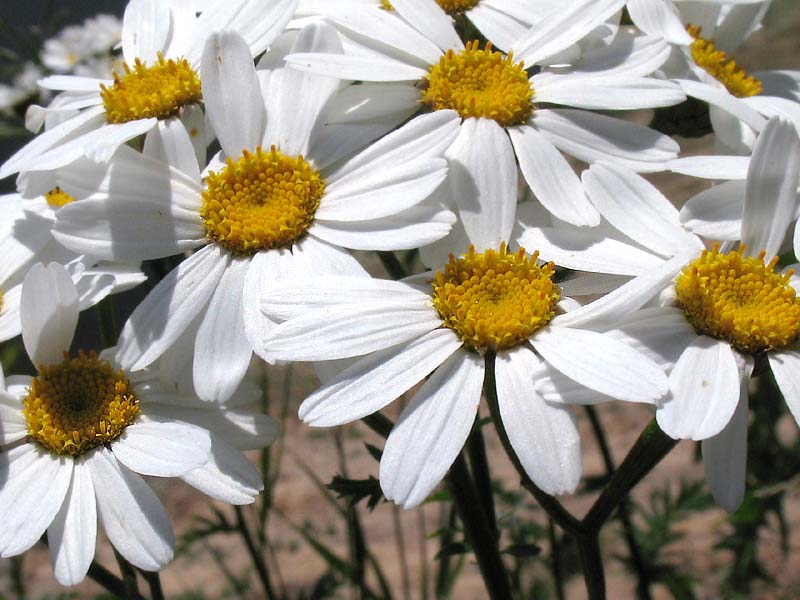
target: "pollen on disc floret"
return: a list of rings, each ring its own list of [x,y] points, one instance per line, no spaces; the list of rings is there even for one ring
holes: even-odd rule
[[[449,15],[453,16],[465,13],[467,11],[473,8],[478,4],[480,0],[436,0],[437,4]]]
[[[140,411],[139,404],[124,373],[120,370],[115,371],[108,361],[99,359],[94,352],[86,354],[82,350],[77,357],[71,358],[65,352],[63,361],[58,364],[40,366],[38,376],[33,379],[27,396],[23,401],[23,413],[26,419],[28,438],[54,454],[77,456],[101,445],[110,443],[119,437],[127,426],[135,421]]]
[[[784,274],[776,272],[777,257],[765,264],[763,250],[757,258],[744,256],[744,248],[727,253],[719,253],[717,244],[713,250],[705,250],[700,257],[689,263],[676,278],[675,288],[678,299],[692,325],[699,333],[727,341],[738,350],[753,354],[784,347],[793,342],[800,333],[800,301],[790,283],[791,272]]]
[[[523,124],[534,111],[533,97],[534,93],[522,62],[515,63],[511,54],[507,55],[492,50],[491,43],[487,43],[485,49],[481,50],[477,41],[467,42],[465,49],[459,52],[450,49],[441,58],[439,63],[430,67],[428,75],[422,82],[421,103],[433,110],[454,109],[464,118],[479,117],[492,119],[504,127]]]
[[[184,106],[199,103],[202,98],[201,80],[186,59],[165,59],[159,52],[157,62],[147,67],[138,57],[132,68],[125,64],[123,73],[114,75],[114,83],[110,86],[101,85],[101,96],[106,113],[106,120],[110,123],[121,123],[153,117],[163,119],[177,115]]]
[[[319,172],[301,156],[293,157],[284,155],[273,146],[270,151],[264,152],[259,146],[253,154],[247,151],[237,160],[228,159],[225,167],[217,173],[211,172],[206,179],[206,188],[202,196],[201,216],[205,223],[206,237],[238,255],[250,255],[261,250],[289,247],[309,229],[324,192],[325,183]]]
[[[748,97],[762,94],[762,84],[758,79],[748,74],[736,64],[735,60],[728,57],[724,51],[717,50],[713,41],[701,37],[701,28],[691,24],[686,27],[689,33],[695,40],[691,45],[691,54],[696,64],[725,86],[730,93],[737,97]]]
[[[433,304],[446,327],[452,329],[469,349],[482,353],[512,348],[528,339],[538,330],[548,324],[553,317],[560,297],[557,284],[553,282],[554,264],[537,265],[538,251],[528,257],[523,248],[511,254],[503,242],[498,251],[491,249],[477,254],[472,246],[468,253],[457,259],[451,254],[448,264],[436,274],[433,284]]]
[[[44,196],[48,205],[55,209],[60,208],[74,201],[75,198],[62,190],[61,188],[57,186],[49,191]]]

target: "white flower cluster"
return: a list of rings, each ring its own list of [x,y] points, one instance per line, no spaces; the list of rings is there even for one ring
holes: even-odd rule
[[[45,129],[0,167],[0,178],[17,174],[17,193],[2,198],[0,340],[21,334],[37,377],[7,377],[0,400],[0,476],[0,556],[13,556],[32,546],[46,530],[58,581],[72,585],[84,577],[93,557],[97,520],[120,553],[138,568],[156,571],[172,557],[172,532],[165,512],[139,474],[181,478],[215,498],[232,503],[252,502],[262,483],[240,450],[268,445],[276,431],[272,421],[245,408],[258,392],[245,376],[251,361],[313,361],[323,384],[300,406],[300,417],[312,426],[334,426],[364,418],[414,389],[383,450],[379,480],[385,496],[407,508],[422,503],[446,474],[473,428],[482,394],[495,394],[502,425],[528,476],[547,494],[570,493],[581,478],[580,439],[572,406],[615,399],[652,405],[662,430],[675,439],[702,440],[707,479],[718,502],[733,511],[744,497],[748,382],[755,367],[770,368],[795,418],[800,419],[800,281],[778,257],[800,254],[798,175],[800,168],[800,72],[744,72],[730,54],[761,23],[768,1],[554,0],[130,0],[121,30],[122,67],[101,79],[86,73],[47,76],[38,84],[58,94],[31,118]],[[125,323],[116,346],[103,352],[68,354],[79,311],[142,281],[139,262],[175,255],[185,258],[154,287]],[[617,112],[674,107],[690,98],[707,104],[720,156],[679,157],[678,142]],[[429,270],[392,281],[371,277],[350,251],[417,251]],[[112,24],[97,18],[106,37],[71,30],[45,46],[46,64],[59,71],[113,38]],[[661,171],[716,181],[679,210],[640,174]],[[620,24],[624,9],[634,26]]]

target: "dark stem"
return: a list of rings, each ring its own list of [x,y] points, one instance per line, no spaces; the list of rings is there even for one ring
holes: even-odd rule
[[[139,592],[136,571],[134,567],[114,548],[114,554],[118,564],[122,577],[122,588],[123,594],[120,596],[126,600],[134,600],[141,597]]]
[[[427,538],[424,506],[417,509],[417,519],[418,537],[420,561],[420,596],[421,600],[428,600],[429,580],[427,546]]]
[[[100,334],[102,344],[104,349],[113,346],[117,343],[117,330],[113,304],[110,296],[106,296],[97,306]]]
[[[638,578],[637,589],[637,597],[641,600],[650,600],[650,578],[648,569],[642,557],[641,551],[635,533],[630,514],[629,498],[626,496],[621,499],[618,509],[618,516],[622,524],[625,538],[629,549],[630,559]],[[587,405],[585,408],[603,459],[608,476],[612,476],[615,470],[613,458],[600,420],[594,407]]]
[[[467,444],[467,448],[472,472],[479,497],[490,526],[496,537],[500,537],[497,527],[493,492],[489,467],[482,428],[479,423],[480,418],[478,414]]]
[[[147,583],[150,591],[151,600],[166,600],[162,589],[159,572],[155,571],[140,571],[143,577]]]
[[[598,533],[578,536],[577,540],[581,565],[589,600],[606,600],[604,569],[598,539]]]
[[[407,269],[403,265],[394,253],[389,251],[379,251],[378,255],[385,269],[392,278],[396,280],[402,279],[408,275]]]
[[[89,568],[87,575],[91,579],[100,585],[110,593],[119,598],[133,598],[136,600],[142,600],[142,596],[137,593],[132,596],[126,595],[126,587],[124,582],[107,569],[95,561],[93,561]]]
[[[678,441],[671,438],[662,432],[653,418],[643,431],[620,466],[611,478],[601,494],[591,508],[582,522],[585,527],[591,531],[598,531],[629,492],[636,485],[674,448]]]
[[[404,533],[400,515],[400,508],[394,504],[392,506],[392,517],[400,568],[402,596],[405,600],[410,600],[411,596],[411,584],[408,563],[406,553],[406,546]]]
[[[454,500],[457,511],[464,527],[467,540],[470,544],[475,555],[490,598],[494,600],[507,600],[511,598],[509,578],[499,550],[498,539],[482,507],[479,496],[462,454],[459,454],[451,467],[446,479]]]
[[[275,600],[277,597],[274,592],[268,571],[261,555],[258,551],[245,520],[243,510],[241,506],[235,506],[235,511],[237,523],[237,527],[241,534],[253,562],[264,591],[265,597],[271,600]]]
[[[548,532],[551,549],[551,569],[553,577],[556,594],[558,600],[565,600],[563,573],[561,569],[560,554],[560,544],[558,540],[555,524],[552,518],[548,518]]]

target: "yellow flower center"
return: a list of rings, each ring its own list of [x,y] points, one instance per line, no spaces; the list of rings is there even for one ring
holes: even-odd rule
[[[700,257],[689,263],[676,278],[675,288],[678,299],[691,323],[699,333],[728,341],[741,352],[754,353],[782,348],[794,341],[800,332],[800,301],[789,283],[791,272],[785,275],[775,272],[776,258],[765,265],[763,252],[756,258],[743,256],[744,248],[723,255],[716,245],[713,250],[705,250]]]
[[[380,0],[380,8],[387,11],[394,11],[394,8],[389,0]]]
[[[45,194],[45,198],[48,204],[55,209],[60,208],[74,201],[76,199],[65,192],[60,187],[56,187]]]
[[[454,109],[465,119],[471,117],[491,118],[504,127],[524,123],[534,110],[533,97],[534,93],[522,62],[514,63],[513,56],[493,51],[489,42],[484,50],[478,49],[478,41],[467,42],[465,49],[457,53],[451,49],[441,58],[439,63],[430,67],[428,76],[422,80],[421,102],[431,110]]]
[[[460,14],[462,14],[476,6],[480,0],[436,0],[437,4],[449,15],[454,16]]]
[[[229,158],[224,169],[217,173],[211,172],[207,178],[201,211],[207,237],[234,253],[242,255],[251,255],[261,250],[288,247],[309,229],[324,192],[325,183],[320,174],[302,156],[290,157],[283,154],[273,146],[269,152],[263,152],[259,146],[254,153],[245,152],[236,162]]]
[[[472,246],[467,254],[457,259],[451,253],[449,262],[442,271],[437,271],[433,285],[433,304],[446,327],[454,330],[467,347],[478,352],[493,352],[513,347],[528,339],[553,318],[559,298],[558,286],[551,280],[555,270],[552,262],[539,267],[536,262],[538,252],[527,258],[524,248],[515,253],[508,253],[505,243],[501,243],[499,252],[491,249],[477,255]]]
[[[0,313],[2,312],[3,304],[3,294],[1,290],[0,292]]]
[[[115,371],[108,361],[100,360],[94,352],[87,354],[81,351],[77,358],[70,358],[66,352],[61,364],[41,366],[37,377],[33,379],[28,395],[23,402],[23,413],[26,419],[29,438],[54,454],[77,456],[98,446],[112,442],[121,435],[125,428],[136,420],[140,411],[139,404],[123,371]]]
[[[700,37],[701,28],[691,24],[686,27],[689,34],[696,39],[691,45],[691,53],[695,63],[725,86],[730,93],[737,97],[746,97],[758,95],[762,92],[762,83],[756,78],[749,75],[737,65],[734,59],[728,57],[724,51],[717,50],[713,41]]]
[[[106,112],[106,120],[110,123],[121,123],[153,117],[163,119],[176,115],[182,107],[200,102],[202,95],[200,78],[190,66],[186,59],[167,60],[159,53],[157,62],[147,67],[138,57],[132,70],[126,63],[124,67],[124,73],[114,75],[114,83],[109,87],[101,84],[101,96]]]

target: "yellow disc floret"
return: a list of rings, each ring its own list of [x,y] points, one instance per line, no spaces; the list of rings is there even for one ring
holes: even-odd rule
[[[259,146],[254,154],[246,151],[236,162],[228,158],[225,168],[218,173],[211,172],[206,180],[201,211],[207,237],[236,254],[249,255],[261,250],[289,247],[309,229],[324,192],[325,183],[320,174],[302,156],[288,157],[273,146],[269,152],[263,152]]]
[[[737,65],[734,59],[728,57],[724,51],[717,50],[713,41],[700,37],[701,28],[693,25],[687,25],[687,32],[696,39],[691,45],[691,54],[696,64],[725,86],[730,93],[737,97],[747,97],[762,94],[762,83],[756,78],[749,75]]]
[[[555,270],[553,264],[537,265],[538,251],[528,258],[523,248],[514,254],[508,252],[504,242],[497,251],[490,249],[478,255],[472,246],[467,254],[457,259],[451,253],[449,262],[442,271],[437,271],[433,287],[433,304],[446,327],[454,330],[467,347],[481,353],[507,349],[524,342],[553,318],[559,298],[558,286],[551,280]]]
[[[394,11],[394,8],[389,0],[380,0],[380,4],[379,8],[388,11]]]
[[[728,341],[738,350],[748,353],[755,353],[782,348],[793,342],[800,332],[800,300],[789,283],[791,273],[783,274],[774,271],[777,257],[765,264],[763,251],[758,258],[743,256],[744,249],[721,254],[716,245],[713,250],[705,250],[700,257],[689,263],[676,278],[675,288],[678,299],[691,323],[699,333]]]
[[[126,427],[135,421],[140,411],[139,404],[123,371],[116,371],[108,361],[99,359],[94,352],[88,354],[80,352],[77,358],[70,358],[66,352],[63,361],[59,364],[41,366],[37,377],[33,379],[28,395],[23,402],[23,413],[26,419],[29,438],[54,454],[77,456],[101,445],[110,443],[120,436]]]
[[[436,0],[437,4],[449,15],[453,16],[462,14],[476,6],[480,0]]]
[[[45,198],[48,204],[55,209],[60,208],[72,202],[76,199],[65,192],[60,187],[56,187],[45,194]]]
[[[428,75],[422,82],[421,102],[432,110],[452,109],[457,111],[462,118],[481,117],[492,119],[502,126],[506,127],[524,123],[533,112],[533,90],[522,62],[515,63],[511,54],[505,56],[500,52],[493,51],[489,42],[484,50],[479,50],[477,41],[466,43],[466,48],[458,53],[450,49],[441,58],[439,63],[430,67]]]
[[[163,119],[176,115],[182,107],[200,102],[202,95],[200,78],[185,59],[167,60],[159,53],[157,62],[147,67],[138,57],[133,67],[124,64],[124,74],[115,74],[113,86],[107,87],[101,84],[101,96],[106,112],[106,120],[110,123],[121,123],[153,117]]]

